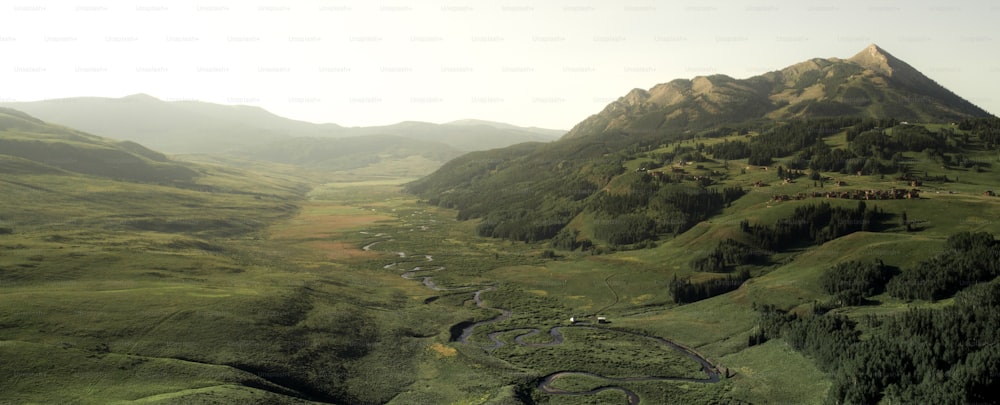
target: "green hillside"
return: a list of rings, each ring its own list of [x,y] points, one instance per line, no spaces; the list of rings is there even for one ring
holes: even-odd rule
[[[409,302],[403,292],[417,288],[397,275],[382,274],[366,265],[372,255],[353,245],[364,242],[356,228],[389,218],[359,207],[329,202],[313,203],[312,188],[329,174],[300,167],[245,162],[243,169],[209,162],[181,164],[133,143],[120,143],[44,123],[16,111],[3,111],[0,143],[0,310],[0,403],[97,403],[120,402],[163,403],[383,403],[409,385],[426,337],[446,329],[458,313],[427,314],[420,301]],[[365,198],[386,201],[399,193],[367,194]],[[340,222],[325,217],[336,212]]]
[[[195,169],[171,161],[163,154],[153,151],[133,142],[111,140],[48,124],[15,110],[0,109],[0,156],[10,173],[27,174],[34,172],[51,172],[58,169],[71,172],[108,178],[149,182],[177,183],[191,181],[199,174]]]
[[[579,124],[558,142],[515,147],[466,155],[450,162],[432,175],[408,185],[408,189],[436,204],[459,209],[459,218],[483,218],[482,235],[522,240],[576,237],[567,225],[580,215],[597,219],[604,243],[624,225],[636,232],[611,245],[627,245],[686,230],[752,186],[757,179],[741,167],[782,165],[792,179],[806,174],[819,180],[826,172],[933,181],[944,175],[932,161],[978,173],[989,170],[997,141],[991,131],[970,132],[959,128],[956,121],[987,115],[874,45],[849,60],[812,61],[786,68],[779,74],[739,81],[721,76],[669,82],[648,92],[635,90]],[[788,114],[756,102],[769,103],[797,86],[807,72],[817,72],[817,85],[823,90],[873,84],[865,112],[855,109],[819,114],[809,113],[815,105],[833,100],[835,93],[785,105],[799,112]],[[735,105],[705,103],[711,98],[735,91],[752,92],[736,97],[746,103]],[[685,205],[709,208],[699,214],[685,209]],[[912,96],[935,102],[911,103]],[[720,200],[704,193],[720,192]],[[857,74],[838,74],[837,68]],[[912,120],[929,125],[907,125]],[[698,123],[683,117],[704,119]],[[660,87],[678,90],[656,91]],[[752,93],[765,88],[768,93]]]
[[[647,91],[635,90],[586,120],[559,141],[470,154],[451,161],[430,176],[406,185],[406,189],[434,205],[452,208],[482,236],[508,239],[546,247],[554,261],[528,271],[497,272],[493,275],[555,299],[574,313],[600,313],[619,320],[616,327],[637,329],[685,342],[738,373],[731,394],[748,402],[839,403],[913,402],[928,397],[939,403],[987,401],[996,379],[986,376],[997,358],[994,345],[982,344],[983,337],[996,333],[996,310],[989,309],[1000,292],[1000,241],[997,166],[1000,162],[1000,122],[875,46],[850,59],[814,60],[756,78],[736,80],[723,76],[674,81]],[[948,341],[947,353],[898,340],[901,335],[919,342]],[[614,292],[614,302],[602,307],[594,297],[604,284]],[[775,361],[816,366],[797,371],[770,367]],[[715,102],[727,95],[741,104],[729,107]],[[849,97],[865,102],[849,106],[836,98]],[[775,384],[795,389],[777,393]]]

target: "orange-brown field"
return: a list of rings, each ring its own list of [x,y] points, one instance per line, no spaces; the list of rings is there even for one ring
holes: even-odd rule
[[[340,235],[355,231],[359,231],[377,222],[390,220],[394,217],[379,214],[356,207],[327,203],[320,201],[313,201],[303,207],[296,217],[271,228],[270,237],[271,241],[289,243],[311,253],[320,255],[323,259],[338,260],[364,259],[376,257],[376,253],[366,252],[355,244],[338,241]]]
[[[281,240],[304,240],[330,237],[344,232],[362,229],[378,221],[392,220],[393,217],[365,211],[360,208],[314,201],[303,207],[296,217],[285,223],[276,226],[271,229],[271,238]]]

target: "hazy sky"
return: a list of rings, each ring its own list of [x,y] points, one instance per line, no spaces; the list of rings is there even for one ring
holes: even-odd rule
[[[60,1],[12,0],[0,5],[0,101],[20,101],[79,96],[117,97],[144,92],[162,99],[195,99],[219,103],[257,105],[289,118],[354,126],[382,125],[407,120],[441,122],[467,118],[495,120],[520,125],[567,129],[633,88],[647,88],[673,79],[720,73],[743,79],[814,57],[849,57],[873,42],[967,99],[993,113],[1000,113],[1000,5],[994,1],[881,1],[877,0],[721,2],[609,1],[341,1],[337,0],[265,1]]]

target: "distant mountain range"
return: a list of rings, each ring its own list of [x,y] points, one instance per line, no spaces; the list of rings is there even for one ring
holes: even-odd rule
[[[84,97],[25,102],[0,103],[0,106],[20,110],[45,121],[63,125],[103,136],[133,141],[167,153],[216,153],[233,152],[245,148],[298,137],[341,138],[371,135],[393,135],[417,140],[442,143],[460,151],[485,150],[523,142],[555,140],[566,131],[519,127],[507,124],[476,120],[466,120],[443,124],[420,122],[402,122],[394,125],[365,127],[345,127],[335,124],[318,124],[290,119],[273,114],[259,107],[240,105],[224,105],[198,101],[164,101],[143,93],[119,98]]]
[[[498,148],[525,142],[548,142],[556,139],[566,131],[535,128],[523,128],[508,124],[477,120],[465,120],[442,124],[422,122],[402,122],[395,125],[367,127],[344,127],[334,124],[317,124],[285,118],[255,106],[225,105],[196,101],[164,101],[143,93],[120,98],[80,97],[29,102],[0,103],[1,106],[25,112],[44,121],[63,125],[97,135],[136,142],[153,149],[169,153],[227,154],[243,158],[259,159],[336,170],[346,170],[417,158],[421,163],[410,175],[420,175],[465,152]]]

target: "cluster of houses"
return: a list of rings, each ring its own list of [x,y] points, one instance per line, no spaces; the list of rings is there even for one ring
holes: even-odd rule
[[[893,188],[888,190],[851,190],[829,191],[824,192],[816,191],[808,193],[800,193],[793,195],[775,195],[772,200],[777,201],[802,200],[808,198],[821,198],[819,197],[861,200],[886,200],[909,199],[919,199],[919,190],[915,188],[908,189],[901,189]]]
[[[663,181],[666,178],[673,178],[675,181],[680,180],[701,181],[703,179],[710,179],[710,175],[694,175],[690,174],[684,169],[672,167],[669,173],[664,171],[655,171],[649,170],[649,171],[640,169],[635,171],[644,173],[655,179]],[[721,173],[712,170],[712,175],[720,175]]]

